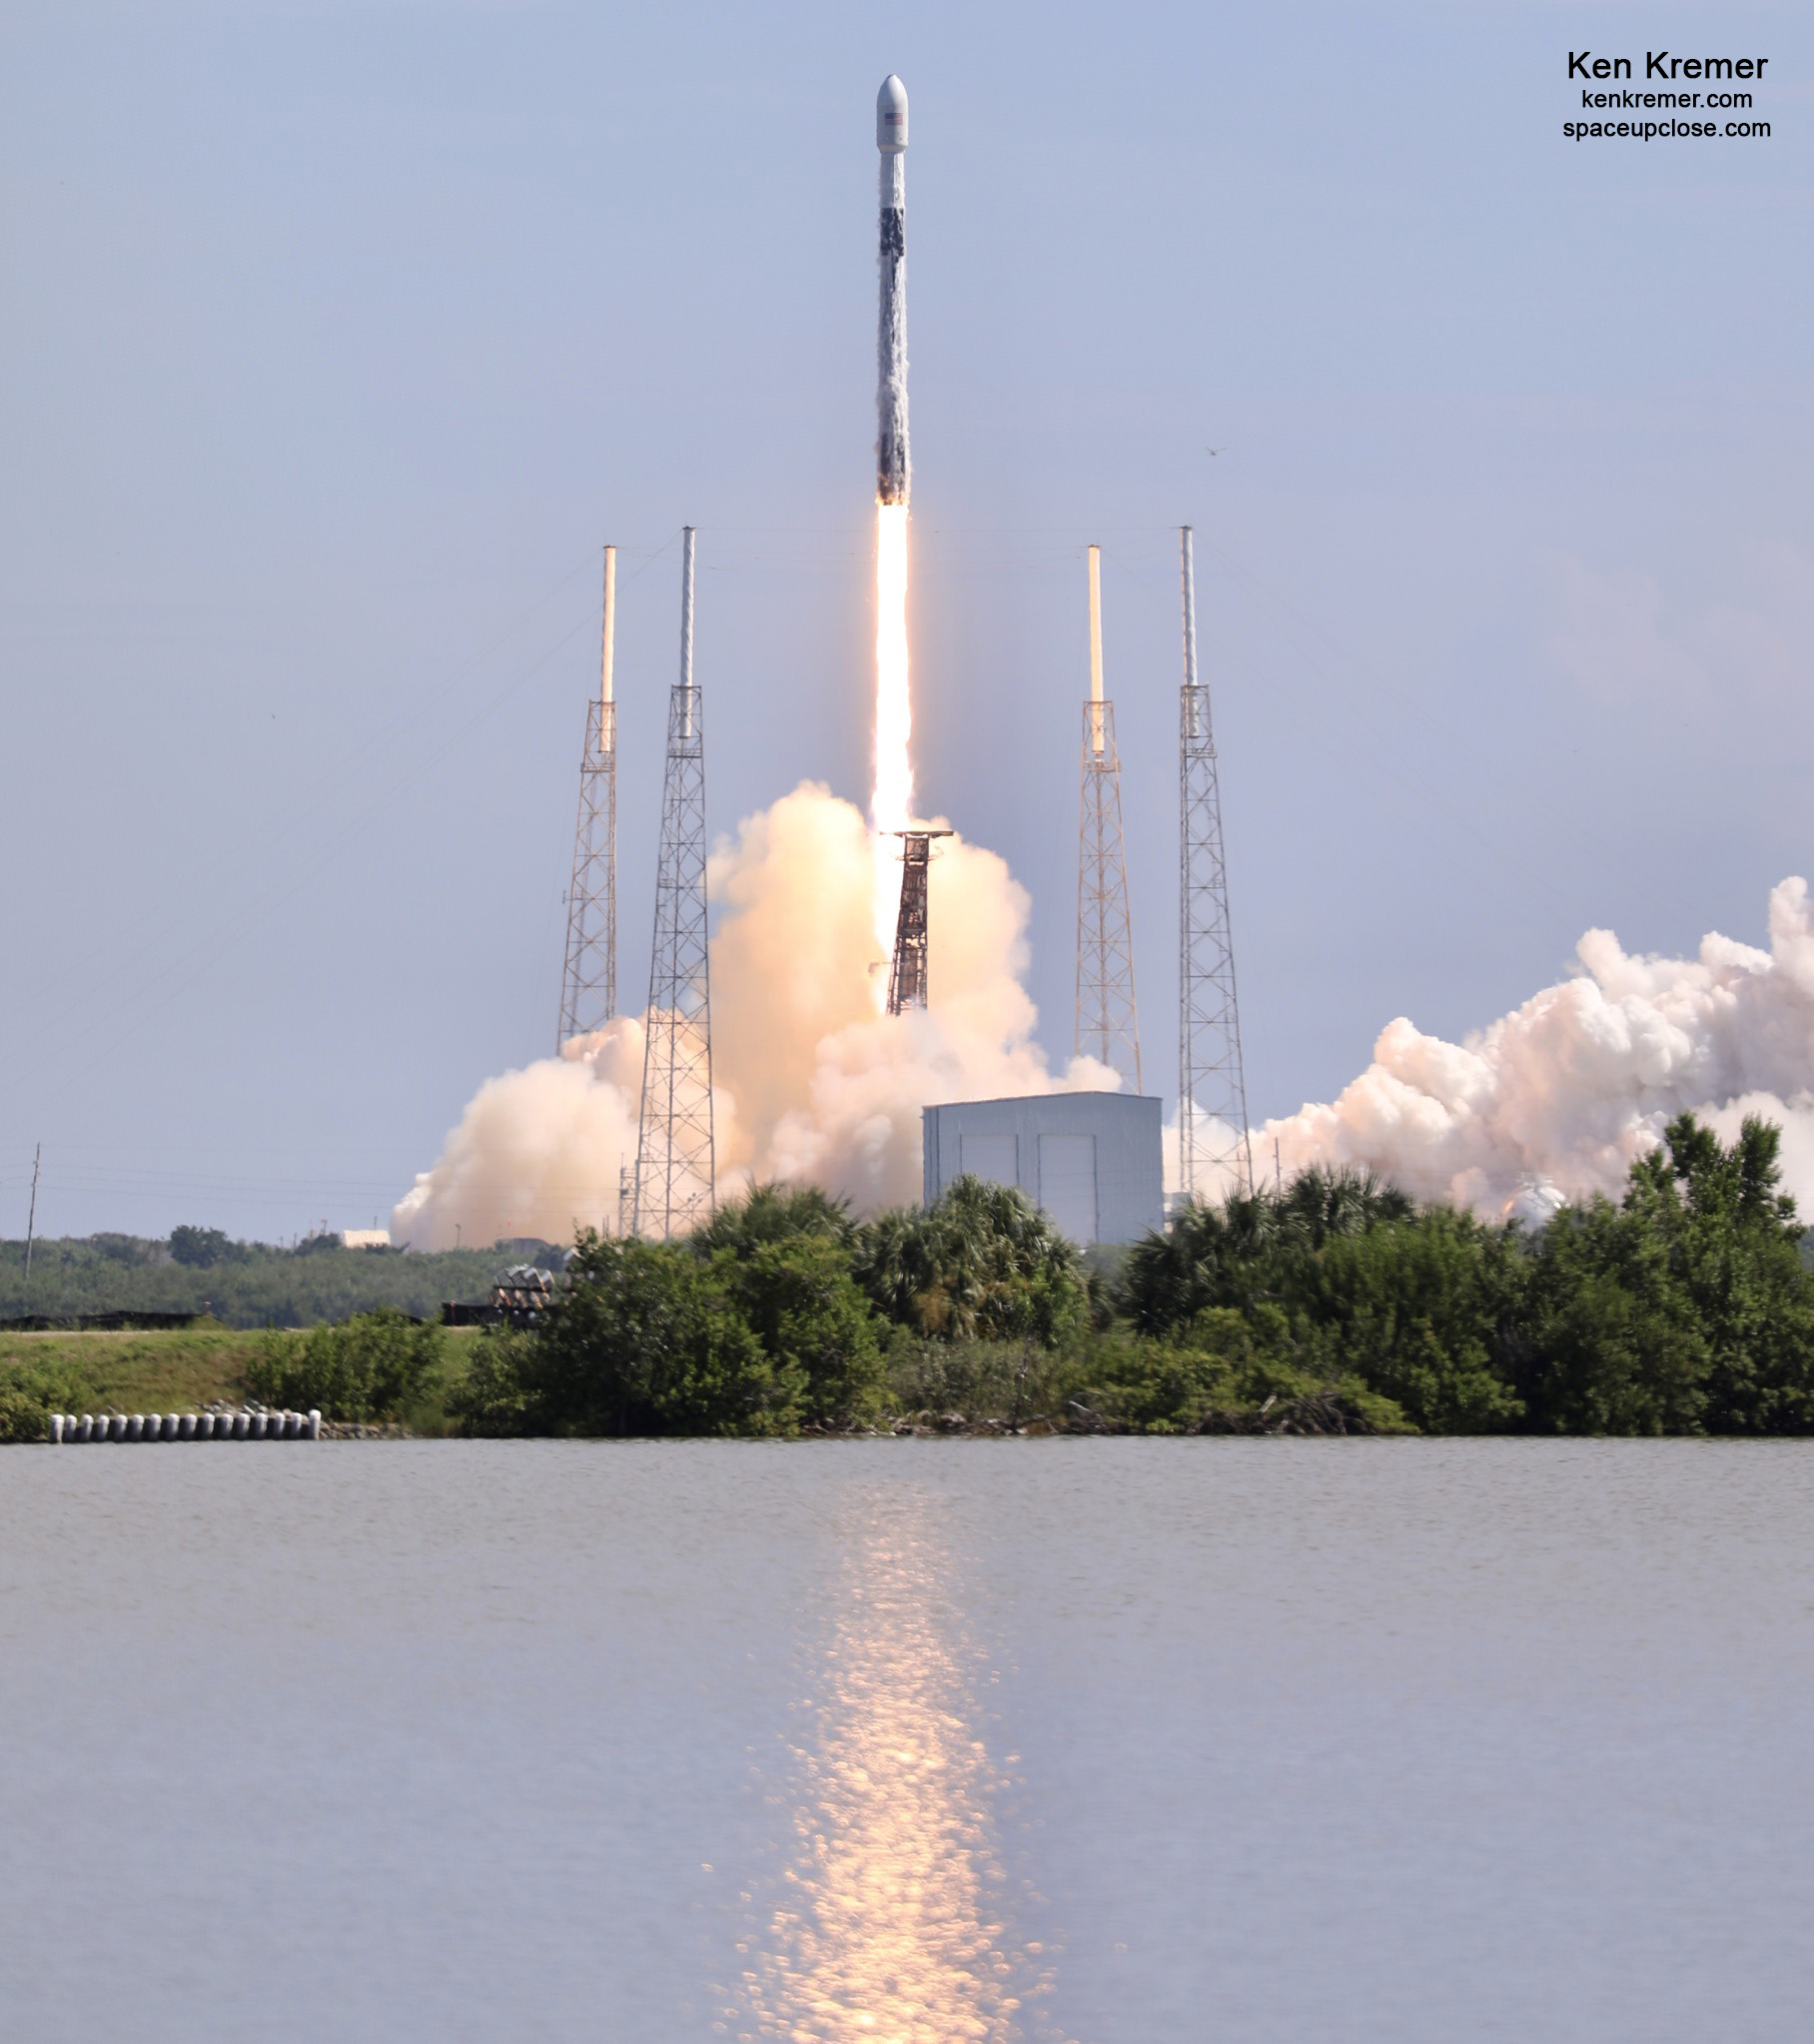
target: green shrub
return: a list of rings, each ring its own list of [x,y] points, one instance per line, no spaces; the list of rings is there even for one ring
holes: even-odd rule
[[[851,1275],[848,1256],[832,1239],[806,1235],[762,1244],[742,1258],[725,1257],[720,1267],[727,1291],[782,1380],[802,1382],[801,1415],[808,1422],[837,1425],[873,1420],[880,1410],[883,1370],[876,1317]]]
[[[25,1443],[46,1440],[49,1416],[56,1412],[80,1411],[89,1397],[75,1373],[58,1366],[0,1364],[0,1443]]]
[[[1320,1333],[1322,1354],[1397,1406],[1422,1433],[1474,1435],[1504,1431],[1522,1418],[1525,1408],[1507,1378],[1507,1335],[1519,1312],[1526,1278],[1526,1259],[1509,1232],[1447,1208],[1431,1208],[1329,1240],[1304,1285],[1305,1311]]]
[[[1248,1432],[1286,1425],[1295,1411],[1318,1407],[1340,1416],[1349,1431],[1394,1434],[1417,1431],[1398,1404],[1333,1358],[1332,1346],[1318,1329],[1292,1320],[1277,1306],[1262,1304],[1243,1312],[1227,1307],[1203,1309],[1167,1340],[1125,1337],[1098,1345],[1073,1397],[1107,1424],[1145,1433]]]
[[[970,1419],[999,1419],[1012,1424],[1064,1417],[1080,1368],[1072,1354],[1050,1350],[1036,1341],[1003,1342],[939,1340],[902,1328],[894,1331],[887,1350],[886,1369],[889,1400],[899,1414],[933,1419],[952,1412]]]
[[[319,1409],[326,1418],[350,1423],[400,1419],[423,1396],[440,1371],[444,1352],[441,1330],[435,1324],[416,1325],[398,1308],[384,1308],[337,1323],[323,1324],[301,1334],[271,1332],[245,1374],[249,1394],[264,1404],[302,1410]]]
[[[533,1337],[505,1326],[488,1328],[468,1345],[466,1373],[448,1395],[447,1416],[458,1432],[472,1437],[515,1438],[530,1432],[530,1396],[525,1384],[524,1366],[532,1354]]]
[[[731,1297],[735,1256],[721,1251],[705,1263],[687,1246],[608,1238],[584,1233],[567,1268],[568,1288],[533,1335],[508,1357],[496,1359],[499,1378],[507,1361],[520,1387],[523,1432],[596,1436],[773,1436],[796,1432],[805,1404],[806,1374],[796,1363],[773,1361]]]

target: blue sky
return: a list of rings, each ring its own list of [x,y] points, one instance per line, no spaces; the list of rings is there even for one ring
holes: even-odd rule
[[[40,1225],[56,1233],[204,1222],[263,1237],[372,1221],[429,1162],[478,1080],[552,1047],[579,721],[595,662],[598,544],[621,545],[622,987],[645,986],[660,735],[673,654],[679,524],[700,527],[699,651],[717,829],[810,776],[867,792],[875,84],[896,68],[913,94],[909,203],[919,779],[928,803],[1004,854],[1035,897],[1033,989],[1052,1050],[1070,1049],[1078,700],[1087,685],[1083,549],[1103,543],[1108,676],[1121,727],[1146,1055],[1172,1088],[1175,985],[1176,523],[1198,527],[1202,642],[1219,724],[1252,1105],[1276,1114],[1341,1087],[1394,1014],[1451,1035],[1487,1021],[1556,975],[1587,925],[1669,952],[1714,927],[1757,941],[1769,884],[1808,865],[1810,571],[1810,24],[1805,8],[996,7],[92,6],[65,0],[0,23],[0,685],[8,791],[0,810],[0,1233],[21,1234],[32,1143],[46,1145]],[[1766,56],[1768,140],[1568,143],[1567,51]]]

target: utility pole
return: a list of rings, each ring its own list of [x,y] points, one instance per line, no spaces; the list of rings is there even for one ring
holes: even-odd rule
[[[1112,702],[1104,697],[1099,545],[1088,548],[1091,689],[1084,707],[1080,805],[1076,997],[1074,1051],[1114,1068],[1136,1095],[1143,1090],[1118,754]]]
[[[28,1234],[26,1239],[22,1293],[22,1310],[29,1313],[29,1287],[35,1235],[35,1209],[41,1162],[41,1141],[35,1147],[28,1222]]]
[[[689,525],[683,537],[680,675],[670,699],[632,1232],[667,1239],[683,1233],[713,1212],[715,1171],[711,1051],[702,706],[693,671],[695,532]]]
[[[1181,527],[1184,658],[1180,750],[1181,794],[1180,1101],[1182,1191],[1190,1199],[1231,1192],[1250,1194],[1254,1187],[1220,803],[1217,754],[1213,740],[1209,688],[1199,685],[1192,527]]]

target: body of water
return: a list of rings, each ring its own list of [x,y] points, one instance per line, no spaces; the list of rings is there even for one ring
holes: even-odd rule
[[[643,2040],[1061,2040],[1102,2044],[1793,2039],[1808,2034],[1813,1933],[1814,1450],[1795,1444],[961,1440],[793,1445],[416,1443],[0,1453],[0,2035],[37,2044]]]

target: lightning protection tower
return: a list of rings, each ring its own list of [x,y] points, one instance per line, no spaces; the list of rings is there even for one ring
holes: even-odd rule
[[[670,694],[661,834],[658,859],[645,1058],[631,1232],[667,1239],[708,1218],[713,1210],[715,1165],[712,1108],[702,710],[693,678],[694,529],[684,528],[680,675]]]
[[[1091,690],[1084,707],[1080,808],[1075,1050],[1117,1070],[1135,1095],[1143,1091],[1125,854],[1120,775],[1112,702],[1104,697],[1099,546],[1088,548]]]
[[[1181,527],[1184,669],[1181,693],[1181,928],[1180,1061],[1181,1183],[1188,1199],[1253,1190],[1253,1172],[1240,1033],[1216,752],[1213,740],[1209,692],[1198,679],[1192,527]]]
[[[947,830],[897,832],[903,841],[903,879],[887,1007],[891,1015],[928,1005],[928,882],[932,840],[952,834]]]
[[[601,1029],[616,1013],[616,770],[613,668],[615,579],[615,546],[604,547],[601,676],[598,694],[589,701],[582,755],[556,1052],[569,1038]]]

